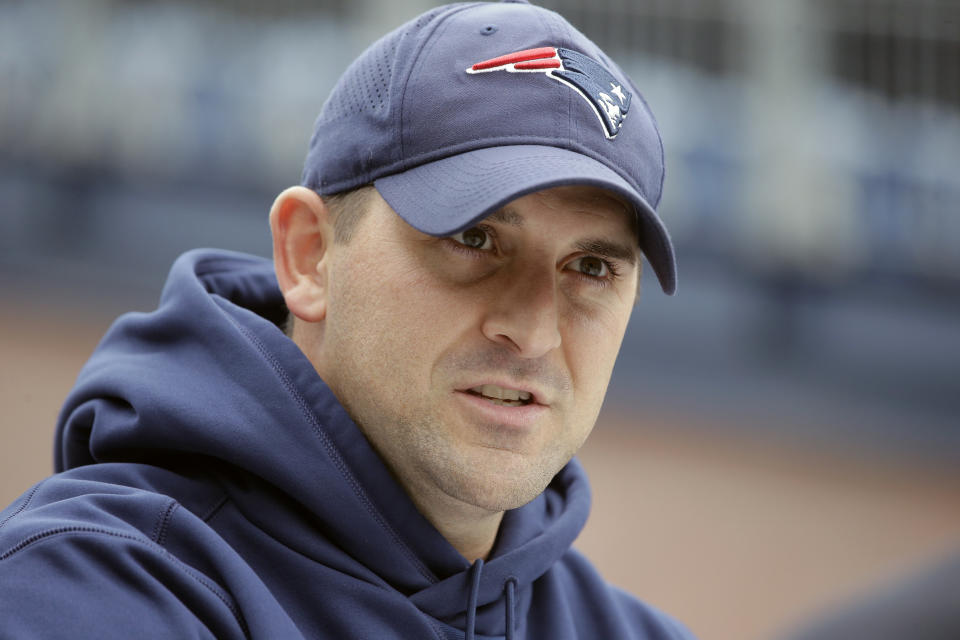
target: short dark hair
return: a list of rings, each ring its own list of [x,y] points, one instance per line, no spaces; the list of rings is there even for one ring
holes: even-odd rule
[[[334,227],[334,242],[340,244],[346,244],[350,242],[359,223],[368,211],[370,200],[375,190],[373,186],[368,184],[349,191],[320,197],[330,212]]]

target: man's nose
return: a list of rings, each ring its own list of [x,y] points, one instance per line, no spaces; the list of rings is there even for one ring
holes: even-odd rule
[[[532,358],[541,357],[561,345],[561,336],[559,327],[558,296],[555,269],[540,268],[536,270],[528,269],[503,275],[498,290],[492,293],[481,329],[487,338],[508,347],[521,357]]]

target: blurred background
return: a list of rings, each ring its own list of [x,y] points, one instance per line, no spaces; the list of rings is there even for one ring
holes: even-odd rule
[[[951,0],[544,0],[605,48],[633,78],[659,119],[667,150],[667,179],[661,209],[679,254],[679,293],[668,299],[646,280],[600,422],[582,454],[595,486],[594,516],[578,543],[611,580],[682,619],[704,640],[772,639],[960,551],[960,2]],[[371,40],[430,6],[425,0],[225,0],[188,3],[141,0],[0,0],[0,404],[0,500],[4,505],[51,471],[51,435],[60,403],[105,328],[122,311],[153,309],[171,261],[186,248],[213,246],[270,255],[266,212],[279,190],[297,182],[313,120],[338,75]]]

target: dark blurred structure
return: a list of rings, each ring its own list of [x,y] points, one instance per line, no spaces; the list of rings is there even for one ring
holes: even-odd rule
[[[662,212],[679,246],[680,295],[668,300],[649,291],[638,307],[610,397],[615,406],[661,406],[725,416],[725,422],[836,446],[893,448],[956,462],[960,448],[960,71],[960,4],[941,0],[594,0],[547,1],[621,60],[657,113],[668,149],[668,176]],[[0,3],[0,284],[6,301],[28,294],[78,304],[148,307],[156,300],[165,270],[178,253],[193,246],[212,245],[264,254],[270,252],[265,214],[276,192],[297,180],[312,121],[338,74],[371,38],[421,10],[428,2],[283,1],[270,3],[230,0],[187,3],[135,0],[30,1]]]
[[[935,565],[877,589],[857,601],[838,608],[818,621],[806,624],[803,630],[790,634],[784,640],[847,640],[853,638],[869,638],[873,640],[953,640],[960,637],[960,555],[945,559]]]

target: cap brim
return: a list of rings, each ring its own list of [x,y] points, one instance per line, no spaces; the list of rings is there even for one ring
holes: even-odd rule
[[[676,289],[676,269],[673,247],[668,232],[654,210],[634,188],[616,173],[598,161],[577,152],[550,146],[534,145],[513,145],[480,149],[445,158],[375,180],[374,185],[385,200],[407,223],[422,232],[437,236],[450,235],[466,229],[511,201],[530,193],[558,186],[585,185],[608,189],[633,205],[638,224],[639,246],[651,265],[665,293],[672,295]]]

